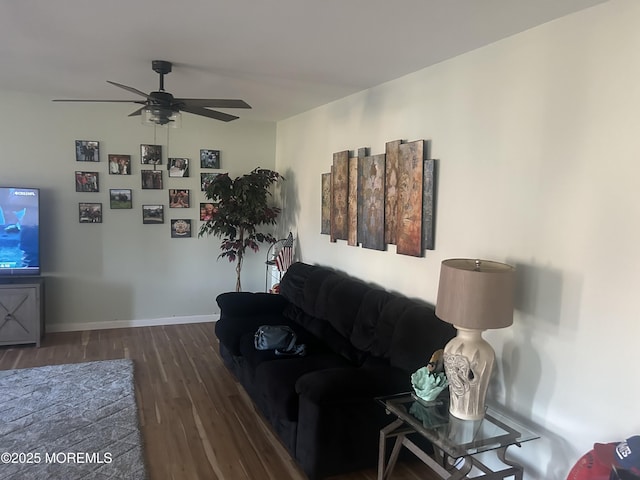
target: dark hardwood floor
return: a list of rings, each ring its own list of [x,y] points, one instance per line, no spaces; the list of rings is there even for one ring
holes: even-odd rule
[[[259,414],[255,411],[251,401],[221,362],[212,323],[47,334],[40,347],[0,347],[0,370],[69,363],[126,358],[134,359],[136,388],[149,480],[246,480],[302,480],[306,478]],[[398,464],[392,476],[394,480],[437,479],[420,461]],[[330,480],[375,480],[377,473],[373,469],[334,477]]]

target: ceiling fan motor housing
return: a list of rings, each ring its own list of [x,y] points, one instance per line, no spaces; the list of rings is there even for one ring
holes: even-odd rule
[[[159,60],[153,60],[152,63],[152,69],[157,73],[162,75],[170,73],[172,70],[172,63],[167,61]]]
[[[149,103],[154,104],[165,106],[171,108],[174,102],[173,103],[174,98],[172,94],[164,91],[153,91],[155,92],[150,92],[149,97]]]

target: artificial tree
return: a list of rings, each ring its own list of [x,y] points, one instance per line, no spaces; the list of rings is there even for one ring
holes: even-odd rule
[[[205,188],[205,196],[213,205],[213,210],[199,230],[199,238],[206,234],[216,236],[222,239],[220,247],[222,251],[218,258],[226,257],[230,262],[236,261],[236,291],[241,291],[241,273],[244,257],[248,248],[255,252],[259,251],[259,243],[267,242],[274,243],[277,239],[270,233],[265,233],[257,230],[261,226],[275,224],[280,208],[269,204],[271,186],[284,178],[277,172],[266,169],[257,168],[249,173],[232,179],[226,173],[217,175]]]

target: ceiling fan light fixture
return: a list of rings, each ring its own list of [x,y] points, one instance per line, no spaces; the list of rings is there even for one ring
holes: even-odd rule
[[[162,106],[153,105],[149,105],[142,110],[141,115],[141,121],[143,125],[152,126],[167,126],[173,128],[179,128],[181,125],[181,113]]]
[[[153,70],[159,74],[159,89],[148,93],[129,86],[108,80],[106,81],[110,84],[146,99],[145,101],[139,100],[107,100],[97,99],[93,100],[65,99],[53,99],[57,102],[115,102],[134,103],[142,106],[128,116],[141,116],[141,124],[153,126],[169,126],[175,128],[181,127],[181,112],[226,122],[238,119],[238,116],[214,110],[212,108],[235,108],[248,109],[252,107],[241,99],[176,98],[170,93],[164,90],[164,76],[172,71],[172,66],[171,62],[159,60],[153,60],[152,65]]]

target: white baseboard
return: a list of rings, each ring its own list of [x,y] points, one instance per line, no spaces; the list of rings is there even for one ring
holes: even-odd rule
[[[199,323],[214,322],[219,319],[220,314],[214,314],[210,315],[203,315],[174,317],[132,320],[118,320],[102,322],[71,323],[53,324],[46,324],[46,331],[51,333],[60,332],[96,330],[122,328],[130,328],[154,326]]]

